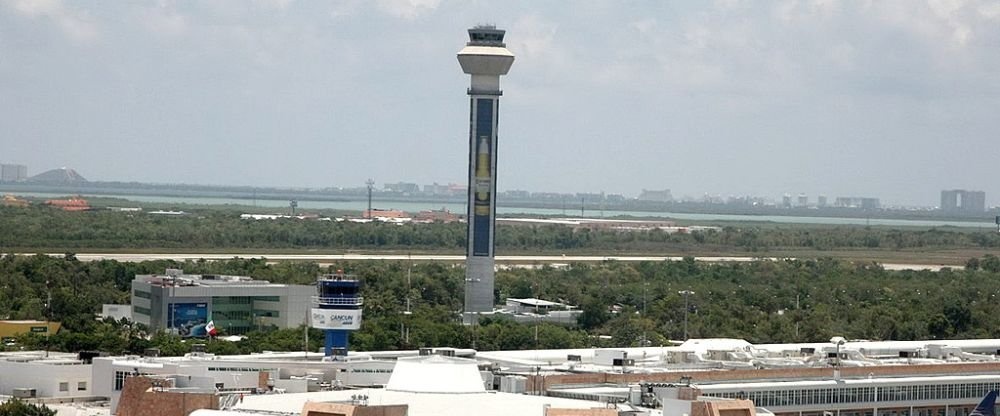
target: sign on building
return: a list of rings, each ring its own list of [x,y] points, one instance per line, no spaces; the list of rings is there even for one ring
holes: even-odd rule
[[[362,314],[362,310],[324,309],[312,308],[310,315],[312,328],[323,329],[335,329],[356,330],[360,328]]]

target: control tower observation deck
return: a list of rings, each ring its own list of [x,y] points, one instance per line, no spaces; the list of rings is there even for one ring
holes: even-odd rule
[[[494,265],[497,153],[499,96],[503,94],[500,88],[500,76],[507,74],[514,60],[514,56],[503,43],[505,31],[492,26],[477,26],[468,30],[469,41],[457,56],[463,72],[471,76],[471,84],[468,93],[470,97],[468,210],[467,214],[468,234],[465,298],[464,304],[465,322],[470,323],[478,318],[478,314],[492,312],[494,308]]]

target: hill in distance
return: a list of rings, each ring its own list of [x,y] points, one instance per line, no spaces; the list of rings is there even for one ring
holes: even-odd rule
[[[28,178],[26,182],[34,183],[53,184],[69,184],[86,183],[88,181],[74,170],[69,168],[63,168],[53,169]]]

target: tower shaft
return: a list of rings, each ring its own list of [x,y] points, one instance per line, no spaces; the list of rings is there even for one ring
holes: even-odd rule
[[[464,313],[467,324],[478,320],[478,314],[492,312],[494,307],[494,281],[495,263],[494,256],[495,228],[499,98],[502,93],[500,87],[500,76],[506,75],[515,58],[503,43],[504,31],[491,26],[480,26],[469,29],[470,40],[457,56],[464,72],[471,75],[471,83],[468,93],[470,97],[469,142],[469,173],[467,211],[468,236]]]
[[[492,312],[494,304],[494,287],[495,207],[497,147],[497,132],[499,95],[485,95],[470,92],[470,132],[469,143],[470,149],[468,195],[468,238],[466,270],[465,312],[470,313]]]

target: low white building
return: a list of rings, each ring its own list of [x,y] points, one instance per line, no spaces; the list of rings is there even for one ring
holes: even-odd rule
[[[112,318],[116,321],[120,321],[122,319],[127,319],[132,322],[132,316],[131,305],[127,304],[103,304],[101,313],[99,316],[100,319]]]
[[[349,404],[363,407],[370,405],[382,406],[405,405],[407,416],[457,416],[474,415],[485,416],[534,415],[543,416],[549,408],[578,409],[606,408],[607,404],[602,402],[486,391],[476,360],[431,355],[415,357],[400,358],[388,383],[383,389],[370,389],[329,391],[310,393],[247,396],[240,402],[233,405],[232,410],[196,410],[191,416],[221,416],[225,415],[266,416],[277,414],[296,414],[309,403]]]
[[[504,314],[512,316],[518,322],[523,323],[548,322],[569,325],[576,325],[578,316],[583,312],[571,305],[534,298],[507,298],[503,310],[498,311],[499,314]]]
[[[0,395],[17,396],[32,394],[36,397],[93,397],[91,380],[92,374],[91,366],[73,354],[38,351],[0,353]]]
[[[183,357],[98,357],[93,360],[94,395],[110,398],[112,413],[117,407],[125,379],[133,375],[186,376],[212,379],[220,391],[256,391],[261,388],[261,380],[267,380],[267,387],[286,393],[295,393],[315,391],[341,386],[384,386],[388,381],[396,361],[365,354],[352,354],[343,361],[323,361],[324,355],[320,353],[290,352],[267,352],[261,354],[222,356],[205,353],[190,353]]]

